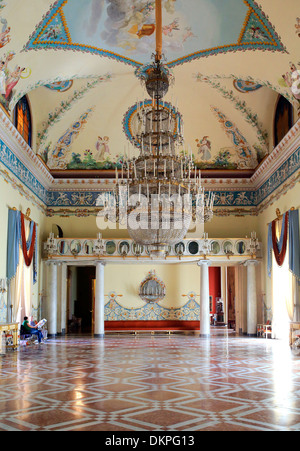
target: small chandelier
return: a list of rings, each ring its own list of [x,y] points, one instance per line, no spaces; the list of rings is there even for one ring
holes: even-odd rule
[[[194,165],[191,155],[179,154],[178,147],[184,145],[184,125],[182,116],[177,108],[170,103],[163,101],[163,97],[167,94],[172,78],[167,66],[162,64],[161,41],[162,31],[161,14],[161,0],[157,0],[156,20],[157,24],[157,49],[154,63],[147,66],[147,70],[141,71],[141,79],[150,98],[136,104],[137,133],[132,136],[132,143],[139,151],[139,156],[135,158],[129,158],[123,163],[120,177],[116,168],[116,188],[114,194],[105,199],[103,213],[107,218],[122,224],[126,223],[129,235],[136,243],[148,247],[150,256],[165,256],[170,245],[174,245],[184,239],[192,222],[204,223],[212,219],[213,215],[214,193],[205,194],[201,182],[201,174]]]

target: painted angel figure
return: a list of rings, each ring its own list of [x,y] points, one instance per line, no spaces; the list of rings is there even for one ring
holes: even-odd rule
[[[16,53],[12,52],[7,53],[4,58],[0,60],[0,92],[4,97],[6,93],[6,89],[7,81],[10,75],[10,73],[8,69],[8,63],[12,60]]]
[[[9,26],[6,30],[0,33],[0,48],[4,47],[7,43],[9,43],[11,38],[10,38],[9,34],[10,32],[10,28]]]
[[[299,38],[300,36],[300,17],[297,17],[296,21],[297,21],[295,26],[296,30],[296,34],[297,34]]]
[[[172,37],[173,35],[172,33],[174,29],[175,30],[177,31],[180,30],[179,25],[179,20],[177,17],[173,22],[168,25],[163,27],[162,31],[165,36],[169,36]]]
[[[265,41],[268,40],[268,35],[267,37],[263,30],[259,27],[252,26],[249,31],[250,35],[251,35],[252,39],[257,39]]]
[[[0,21],[2,25],[2,28],[0,32],[0,48],[4,47],[10,40],[11,39],[9,35],[11,28],[7,26],[7,21],[6,19],[0,18]]]
[[[300,72],[295,65],[295,64],[291,63],[290,66],[290,72],[285,72],[287,73],[282,75],[282,76],[289,88],[290,88],[293,95],[297,100],[300,100]]]
[[[98,141],[97,139],[96,146],[97,152],[95,156],[95,160],[98,161],[103,161],[105,153],[111,154],[110,153],[110,151],[108,143],[109,143],[109,137],[105,136],[103,138],[99,136],[98,137]]]
[[[211,158],[211,142],[207,139],[209,138],[208,136],[204,136],[201,140],[196,139],[197,145],[198,149],[199,147],[198,153],[201,157],[201,159],[205,161],[209,161]]]
[[[4,61],[0,61],[0,95],[1,93],[4,97],[5,96],[6,90],[6,76],[4,68],[5,63]]]
[[[17,66],[13,72],[11,72],[10,76],[6,82],[6,89],[5,96],[6,100],[9,100],[11,97],[13,88],[16,86],[20,79],[22,74],[25,70],[25,68],[21,68],[20,66]]]
[[[167,12],[171,14],[173,14],[175,10],[175,4],[176,0],[166,0],[165,4],[164,6]]]
[[[185,31],[183,38],[183,43],[185,43],[186,42],[188,38],[192,38],[197,36],[192,32],[192,28],[191,27],[187,27],[186,26]]]

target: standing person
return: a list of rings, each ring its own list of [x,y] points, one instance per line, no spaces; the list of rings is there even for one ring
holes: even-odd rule
[[[24,321],[23,321],[22,325],[26,331],[32,335],[37,335],[38,341],[40,344],[42,341],[43,336],[41,331],[39,329],[38,331],[37,325],[33,326],[30,325],[28,319],[28,317],[24,317]]]

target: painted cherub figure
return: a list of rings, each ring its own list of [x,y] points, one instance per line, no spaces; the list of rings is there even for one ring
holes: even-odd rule
[[[290,72],[287,72],[284,74],[282,76],[288,87],[290,88],[293,95],[297,100],[300,100],[300,88],[299,90],[300,82],[300,72],[295,65],[295,64],[291,63],[290,66]]]
[[[168,25],[164,26],[162,30],[162,31],[165,36],[169,36],[172,37],[173,35],[172,31],[173,33],[174,29],[175,31],[179,31],[180,29],[179,24],[179,20],[177,17],[173,22]]]
[[[9,26],[6,30],[0,33],[0,48],[3,48],[6,44],[10,42],[11,39],[9,35],[11,29]]]
[[[105,136],[103,138],[99,136],[98,137],[98,141],[97,139],[96,146],[97,152],[95,156],[95,160],[98,161],[103,161],[105,153],[111,154],[110,153],[110,151],[108,143],[109,143],[109,137]]]
[[[300,17],[297,17],[296,22],[295,29],[296,27],[296,33],[298,36],[299,38],[300,36]]]

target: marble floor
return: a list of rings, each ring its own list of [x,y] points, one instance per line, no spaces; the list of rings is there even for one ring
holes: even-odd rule
[[[0,357],[0,431],[240,431],[300,431],[300,356],[294,354],[283,341],[238,337],[224,330],[213,330],[210,340],[192,335],[139,335],[109,335],[104,339],[94,339],[87,336],[71,336],[50,340],[46,344],[24,347]]]

